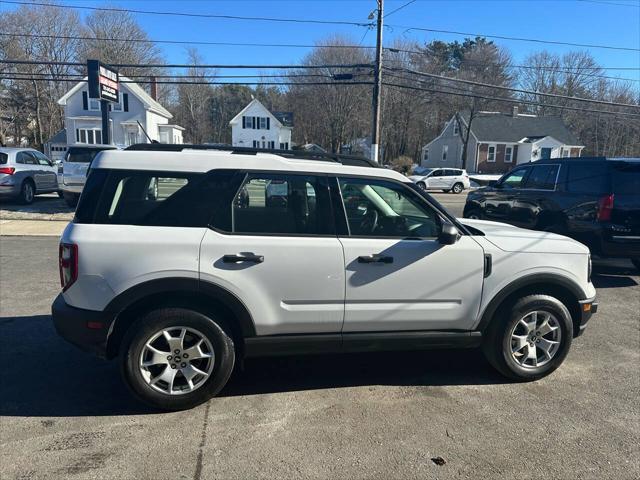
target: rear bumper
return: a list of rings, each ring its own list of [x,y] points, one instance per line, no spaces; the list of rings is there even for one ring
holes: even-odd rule
[[[106,357],[106,348],[109,329],[113,319],[108,312],[86,310],[70,306],[65,301],[61,293],[59,294],[52,305],[52,319],[57,333],[63,338],[83,350],[88,351],[102,357]]]
[[[21,186],[20,184],[11,183],[4,183],[0,185],[0,198],[10,198],[19,196],[20,192]]]
[[[598,308],[598,304],[595,297],[592,298],[584,300],[579,301],[580,307],[580,315],[578,329],[577,331],[574,331],[574,336],[581,336],[593,314],[597,313]]]

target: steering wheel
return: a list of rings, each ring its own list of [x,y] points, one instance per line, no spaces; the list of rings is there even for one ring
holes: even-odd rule
[[[367,210],[363,217],[363,218],[360,224],[360,231],[364,233],[373,233],[376,229],[378,225],[379,216],[377,211],[373,208],[367,208]]]

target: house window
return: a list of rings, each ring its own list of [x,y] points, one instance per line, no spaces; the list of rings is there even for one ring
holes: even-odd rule
[[[569,148],[562,148],[561,151],[561,157],[571,157],[571,149]]]
[[[279,148],[282,150],[287,150],[289,149],[289,145],[288,142],[281,142]]]
[[[90,97],[89,102],[89,110],[92,111],[101,111],[100,102],[98,99],[91,99]]]
[[[255,118],[251,116],[243,116],[243,128],[248,129],[252,129],[254,128]]]
[[[259,146],[259,141],[255,140],[253,140],[253,148],[259,148],[260,144]]]
[[[459,135],[459,125],[457,120],[454,120],[454,129],[453,133],[455,136]]]
[[[504,163],[512,163],[513,151],[513,147],[511,146],[506,146],[505,153]]]
[[[496,158],[496,146],[494,145],[489,145],[488,147],[487,162],[495,162]]]
[[[102,130],[98,128],[90,129],[81,128],[76,130],[76,142],[84,144],[102,144]]]
[[[273,141],[269,141],[268,144],[268,148],[271,149],[275,149],[275,142]]]
[[[424,149],[423,157],[423,161],[428,161],[429,155],[429,149],[427,148]]]
[[[443,145],[442,150],[442,161],[446,161],[447,160],[448,150],[448,145]]]
[[[259,117],[260,126],[258,127],[261,129],[267,129],[267,118],[265,117]]]

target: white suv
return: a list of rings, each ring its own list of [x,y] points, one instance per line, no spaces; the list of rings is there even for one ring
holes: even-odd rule
[[[425,190],[441,190],[444,192],[452,192],[458,194],[466,189],[470,188],[470,180],[466,170],[450,168],[431,168],[417,167],[409,178],[421,188]]]
[[[62,291],[53,304],[53,320],[59,333],[73,343],[107,358],[119,357],[125,380],[135,394],[147,403],[165,409],[189,409],[221,391],[238,360],[250,356],[449,347],[482,347],[492,365],[512,379],[537,379],[556,369],[566,357],[573,338],[581,332],[597,306],[591,278],[589,249],[567,237],[478,220],[457,220],[401,174],[369,165],[366,160],[323,154],[189,146],[149,144],[131,147],[124,151],[103,151],[95,157],[73,221],[66,227],[60,242],[60,272]]]

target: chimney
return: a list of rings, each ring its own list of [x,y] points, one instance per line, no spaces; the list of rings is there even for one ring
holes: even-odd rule
[[[513,106],[512,115],[514,118],[518,116],[518,112],[519,110],[518,106]]]
[[[157,101],[158,95],[157,90],[157,86],[156,77],[151,75],[150,80],[150,95],[153,99],[153,100]]]

